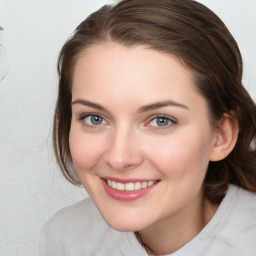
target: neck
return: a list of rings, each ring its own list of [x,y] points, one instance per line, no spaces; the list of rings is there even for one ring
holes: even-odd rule
[[[149,255],[161,255],[170,254],[176,251],[181,248],[196,236],[212,218],[218,207],[213,205],[206,199],[202,200],[196,204],[195,203],[190,207],[183,211],[178,214],[165,219],[160,222],[149,227],[136,233],[136,237],[145,249]]]

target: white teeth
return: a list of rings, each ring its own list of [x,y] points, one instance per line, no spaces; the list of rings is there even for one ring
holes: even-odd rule
[[[117,188],[117,183],[114,181],[112,181],[110,186],[115,189]]]
[[[154,181],[149,181],[148,183],[148,187],[153,185],[154,183]]]
[[[134,183],[126,183],[125,186],[125,190],[128,191],[133,191],[135,186]]]
[[[144,189],[153,185],[158,181],[148,181],[138,182],[132,183],[134,182],[126,183],[126,184],[109,180],[107,180],[107,184],[111,187],[118,190],[125,191],[134,191],[142,189]]]
[[[133,189],[137,190],[140,190],[142,187],[142,183],[140,182],[136,182],[135,184],[135,188]]]
[[[148,184],[147,183],[145,180],[144,183],[143,181],[141,187],[144,188],[146,188]]]
[[[123,190],[121,191],[125,190],[125,184],[117,182],[116,185],[116,189],[119,190]]]

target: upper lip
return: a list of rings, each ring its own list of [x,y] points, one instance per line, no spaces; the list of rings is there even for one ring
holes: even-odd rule
[[[156,181],[160,181],[157,179],[142,179],[144,178],[140,179],[142,178],[139,179],[135,178],[125,179],[113,177],[109,177],[105,176],[104,177],[100,177],[105,180],[109,180],[125,184],[128,183],[143,182]]]

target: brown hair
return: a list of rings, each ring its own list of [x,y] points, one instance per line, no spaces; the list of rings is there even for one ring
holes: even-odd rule
[[[153,49],[175,55],[195,73],[195,82],[199,91],[207,100],[212,118],[213,125],[226,113],[237,119],[239,124],[239,131],[238,140],[234,149],[224,160],[217,162],[210,162],[205,179],[205,196],[213,203],[220,203],[226,192],[228,184],[232,183],[251,191],[256,191],[256,151],[254,146],[256,135],[256,105],[242,85],[242,61],[239,49],[236,42],[222,21],[209,9],[196,1],[188,0],[124,0],[113,6],[107,5],[92,14],[78,26],[73,35],[65,44],[60,52],[58,65],[59,81],[59,91],[55,113],[53,138],[56,157],[59,165],[65,177],[73,184],[80,184],[79,180],[73,167],[69,146],[69,134],[71,119],[71,91],[73,70],[77,59],[83,50],[93,44],[97,44],[109,41],[124,45],[128,47],[139,45],[147,45]]]

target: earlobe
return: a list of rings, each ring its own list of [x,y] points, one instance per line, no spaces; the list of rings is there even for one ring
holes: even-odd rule
[[[220,121],[220,122],[216,131],[215,141],[213,143],[212,149],[210,157],[210,161],[218,161],[222,160],[229,155],[235,146],[238,137],[239,127],[237,119],[225,113]]]

